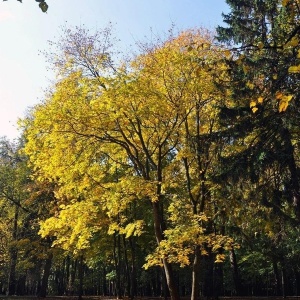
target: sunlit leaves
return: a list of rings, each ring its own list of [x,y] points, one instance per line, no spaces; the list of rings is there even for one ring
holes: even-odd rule
[[[287,108],[289,104],[289,103],[293,97],[293,95],[284,95],[284,97],[283,95],[279,101],[279,109],[278,107],[279,112],[284,112]]]
[[[71,251],[75,254],[92,249],[95,235],[122,235],[127,239],[140,236],[149,228],[149,219],[154,223],[161,217],[151,215],[151,207],[163,205],[167,211],[169,227],[161,233],[164,238],[157,236],[158,243],[157,253],[168,253],[168,262],[186,265],[190,263],[190,257],[195,246],[201,246],[204,254],[207,247],[217,251],[220,247],[219,239],[205,231],[207,223],[213,215],[213,207],[207,204],[207,215],[195,208],[203,197],[203,185],[208,190],[211,184],[208,179],[217,151],[208,152],[216,148],[212,136],[219,130],[218,115],[218,103],[224,95],[215,89],[214,81],[227,81],[228,66],[221,59],[230,55],[227,50],[213,45],[211,33],[204,30],[191,30],[143,49],[142,53],[112,73],[107,71],[109,61],[98,61],[94,44],[88,46],[85,52],[79,46],[68,48],[69,54],[57,59],[58,73],[62,76],[44,102],[33,110],[31,118],[24,120],[27,141],[25,149],[36,171],[36,179],[57,182],[56,198],[62,203],[55,215],[41,223],[41,235],[55,237],[54,246]],[[93,67],[86,69],[82,68],[83,53],[87,53]],[[70,32],[71,40],[86,36],[81,31],[78,35]],[[177,209],[177,201],[183,209]],[[163,228],[161,224],[156,223],[156,227]],[[98,73],[88,72],[96,69]]]
[[[288,68],[288,72],[291,73],[300,73],[300,66],[296,65],[298,66],[291,66]]]

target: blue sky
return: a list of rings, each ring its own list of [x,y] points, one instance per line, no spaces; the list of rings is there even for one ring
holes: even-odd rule
[[[151,35],[151,31],[157,34],[164,34],[174,24],[176,29],[180,30],[197,27],[205,27],[213,30],[217,25],[222,23],[222,12],[229,12],[225,0],[82,0],[47,0],[49,7],[48,14],[42,13],[34,0],[23,0],[22,4],[16,0],[0,1],[0,35],[1,39],[0,56],[0,135],[13,139],[19,135],[16,124],[17,119],[24,116],[28,107],[33,106],[43,98],[43,91],[49,84],[52,74],[46,71],[46,64],[39,51],[47,50],[49,40],[55,41],[60,34],[60,27],[65,25],[70,26],[83,25],[93,30],[106,27],[108,23],[112,21],[116,38],[120,39],[120,46],[124,51],[137,41],[144,40]]]

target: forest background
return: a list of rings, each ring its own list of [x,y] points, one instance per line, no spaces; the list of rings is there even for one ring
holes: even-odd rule
[[[0,203],[1,211],[0,287],[3,294],[34,295],[96,295],[125,297],[147,296],[170,297],[175,300],[188,296],[192,298],[226,296],[275,296],[300,295],[300,261],[299,232],[300,207],[299,156],[299,30],[300,3],[296,0],[256,0],[244,2],[227,0],[231,12],[222,16],[226,25],[217,27],[215,32],[201,27],[179,31],[174,27],[164,35],[155,35],[146,42],[137,42],[135,51],[121,54],[111,24],[92,32],[84,26],[63,27],[59,38],[49,43],[48,49],[41,54],[56,76],[39,103],[30,109],[25,117],[20,120],[21,137],[13,142],[4,137],[1,141]]]

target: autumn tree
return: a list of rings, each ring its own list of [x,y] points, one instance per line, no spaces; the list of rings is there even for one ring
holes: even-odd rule
[[[148,225],[152,223],[157,246],[156,254],[148,257],[148,266],[157,264],[163,267],[172,299],[178,299],[179,295],[173,273],[172,264],[190,265],[190,256],[204,254],[208,251],[218,252],[222,248],[232,244],[231,240],[214,231],[206,230],[206,221],[215,215],[211,202],[209,174],[218,152],[216,133],[218,129],[216,108],[220,95],[215,91],[210,70],[224,53],[224,49],[213,46],[211,34],[204,30],[187,31],[149,45],[143,45],[143,52],[128,62],[115,67],[108,51],[109,39],[90,38],[85,30],[74,32],[68,29],[63,45],[64,54],[55,61],[58,68],[59,79],[45,101],[35,108],[31,118],[24,120],[27,141],[25,149],[36,171],[36,179],[55,181],[60,187],[56,194],[58,198],[66,202],[61,205],[58,214],[42,223],[41,234],[57,237],[54,244],[79,252],[90,248],[95,235],[106,228],[109,234],[117,235],[117,243],[121,233],[127,239],[149,231]],[[194,276],[194,299],[198,296],[198,277]],[[188,226],[184,220],[187,215],[194,226]],[[223,260],[220,254],[216,261]],[[187,233],[181,235],[187,229]]]

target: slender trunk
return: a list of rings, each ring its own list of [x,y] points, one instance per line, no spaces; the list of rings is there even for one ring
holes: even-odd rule
[[[242,294],[241,281],[238,269],[238,266],[235,252],[233,248],[230,251],[230,264],[232,272],[234,285],[235,286],[236,296],[241,296]]]
[[[130,296],[131,286],[131,282],[129,266],[127,251],[127,245],[125,237],[125,235],[122,235],[122,238],[124,250],[124,262],[125,266],[126,280],[126,284],[124,292],[124,295],[129,296]]]
[[[172,267],[170,263],[165,259],[162,259],[162,261],[165,273],[166,279],[170,294],[171,300],[179,300],[179,294],[177,286],[175,282]],[[158,246],[163,239],[163,231],[162,229],[163,225],[161,213],[159,207],[160,202],[158,201],[152,203],[154,222],[155,235],[156,237]]]
[[[18,252],[16,246],[11,246],[10,251],[10,264],[8,282],[8,295],[14,295],[16,292],[16,268]],[[13,242],[16,242],[17,240],[18,221],[19,213],[19,208],[17,205],[15,208],[12,237],[13,237]]]
[[[272,264],[273,266],[273,270],[275,278],[276,290],[276,296],[279,296],[281,293],[281,283],[278,267],[277,261],[273,258]]]
[[[109,294],[108,295],[107,283],[106,274],[107,274],[105,265],[103,265],[103,273],[102,271],[103,276],[103,280],[102,289],[103,289],[102,296],[108,296]]]
[[[295,295],[298,296],[300,295],[300,272],[295,266],[294,270],[295,278],[295,293],[296,291]]]
[[[285,297],[287,296],[288,292],[287,279],[285,266],[283,261],[281,268],[281,275],[282,291],[282,297],[286,298]]]
[[[220,296],[224,295],[224,290],[223,283],[224,278],[223,269],[223,263],[216,263],[214,266],[214,290],[213,288],[214,293],[213,295],[214,299],[218,299]],[[223,253],[223,249],[222,249],[218,252],[221,254]]]
[[[70,278],[69,282],[68,293],[72,295],[74,294],[74,287],[76,276],[76,275],[78,260],[76,259],[72,261],[71,267]]]
[[[135,295],[136,297],[137,291],[137,280],[136,276],[135,253],[134,241],[132,237],[130,237],[129,240],[131,252],[131,264],[130,281],[131,281],[130,288],[130,299],[133,299]]]
[[[121,270],[120,263],[120,256],[121,252],[120,247],[120,235],[118,234],[114,234],[114,249],[113,253],[114,257],[114,264],[116,275],[116,292],[117,298],[121,298],[121,278],[120,274]]]
[[[46,258],[44,269],[43,276],[42,278],[41,285],[39,293],[39,297],[44,298],[46,297],[48,284],[48,280],[50,273],[52,262],[53,254],[54,253],[50,252],[47,259]]]
[[[164,268],[161,268],[161,297],[162,297],[166,300],[169,296],[169,292],[167,284],[166,279]]]
[[[214,294],[214,257],[211,251],[212,250],[208,248],[207,250],[208,254],[209,255],[203,256],[203,261],[205,268],[204,278],[203,291],[203,295],[207,297],[212,298]]]
[[[83,262],[84,264],[83,255],[81,255],[79,259],[78,268],[78,278],[79,282],[78,291],[78,299],[81,300],[83,295],[83,285],[84,271],[84,267]]]
[[[200,265],[201,255],[200,246],[196,246],[194,253],[194,257],[192,273],[192,289],[191,300],[197,300],[200,295],[199,276],[200,269]]]
[[[298,222],[300,222],[300,189],[299,178],[296,161],[294,155],[294,147],[292,143],[292,138],[290,133],[288,129],[285,128],[283,131],[283,136],[285,139],[285,143],[287,159],[286,159],[290,173],[291,177],[291,185],[293,196],[293,203],[295,208],[295,212]]]
[[[26,274],[20,276],[19,277],[17,281],[17,285],[16,294],[19,295],[25,295],[29,293],[27,293],[26,284],[26,276],[27,278]]]

